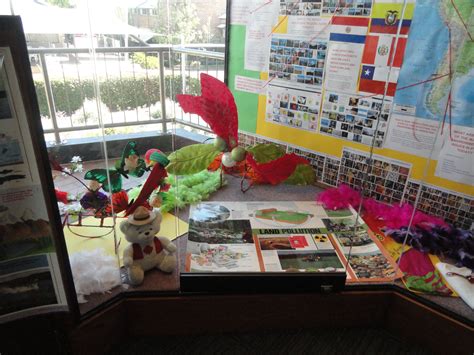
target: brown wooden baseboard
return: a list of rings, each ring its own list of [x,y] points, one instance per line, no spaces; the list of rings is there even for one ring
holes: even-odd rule
[[[258,331],[264,329],[285,329],[292,328],[352,326],[381,326],[390,297],[390,292],[344,292],[337,294],[269,294],[233,295],[182,296],[159,298],[128,298],[125,304],[129,324],[128,331],[131,336],[140,335],[171,334],[191,334],[225,332],[245,332]],[[166,325],[159,329],[149,326],[157,323],[157,319],[166,319]],[[139,322],[131,320],[139,317]]]
[[[83,323],[71,333],[71,345],[76,353],[103,353],[127,337],[134,337],[168,335],[182,335],[229,332],[245,332],[302,328],[375,327],[385,328],[395,336],[423,346],[436,353],[471,353],[474,348],[474,333],[473,328],[423,304],[393,290],[382,290],[378,291],[346,291],[334,294],[307,293],[303,294],[177,295],[165,296],[135,297],[130,294]]]
[[[393,292],[389,308],[387,312],[384,324],[387,330],[399,337],[421,345],[435,353],[446,354],[472,354],[474,351],[474,329],[470,326],[443,314],[440,312],[418,302],[407,296]]]

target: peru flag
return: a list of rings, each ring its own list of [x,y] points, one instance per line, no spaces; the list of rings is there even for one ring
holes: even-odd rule
[[[359,85],[359,91],[374,94],[378,94],[383,95],[385,88],[385,83],[388,79],[387,95],[393,97],[395,94],[399,71],[397,68],[393,68],[389,74],[389,67],[378,67],[367,65],[363,65],[362,68]]]
[[[392,66],[400,68],[402,64],[407,40],[406,38],[399,38],[397,42],[396,37],[389,35],[369,35],[366,39],[362,60],[362,63],[378,66],[389,66],[392,56],[394,56]]]

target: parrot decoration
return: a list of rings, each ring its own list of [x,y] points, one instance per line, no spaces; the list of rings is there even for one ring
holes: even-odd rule
[[[196,156],[194,163],[202,163],[201,169],[211,167],[222,166],[224,171],[232,173],[238,172],[244,177],[250,178],[252,182],[278,184],[288,179],[296,170],[298,166],[305,165],[306,171],[310,171],[307,183],[311,183],[314,178],[314,173],[309,165],[309,161],[293,153],[289,154],[285,152],[280,154],[270,161],[258,161],[250,149],[246,150],[238,145],[238,113],[234,98],[230,90],[224,83],[209,75],[201,73],[201,96],[184,95],[177,95],[177,99],[184,112],[199,115],[205,122],[209,124],[210,128],[216,135],[214,156],[207,149],[205,157],[213,158],[209,161],[202,156]],[[178,150],[170,156],[171,168],[178,166],[180,154]],[[192,160],[188,151],[180,156],[186,156],[186,160]],[[186,173],[186,169],[182,169],[176,172]],[[193,150],[198,152],[198,148]]]

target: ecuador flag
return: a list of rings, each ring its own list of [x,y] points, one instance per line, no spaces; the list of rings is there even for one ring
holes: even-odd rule
[[[407,35],[410,27],[415,5],[413,1],[395,1],[391,0],[391,1],[386,0],[384,1],[376,1],[373,7],[372,13],[372,17],[369,32],[372,33],[397,34],[398,28],[401,20],[400,35]],[[401,18],[403,14],[403,19]]]

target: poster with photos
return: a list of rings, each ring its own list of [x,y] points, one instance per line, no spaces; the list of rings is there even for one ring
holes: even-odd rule
[[[8,47],[0,47],[0,205],[0,300],[0,323],[28,316],[49,312],[64,311],[68,309],[64,288],[54,246],[51,227],[44,194],[45,186],[41,184],[39,176],[38,156],[32,141],[33,134],[28,124],[28,118],[16,74],[14,60]]]
[[[395,272],[396,264],[380,248],[381,244],[354,209],[334,211],[325,209],[314,201],[257,201],[241,202],[222,201],[218,202],[204,202],[190,207],[189,232],[186,253],[185,273],[282,272],[347,272],[347,282],[386,282],[402,275]],[[352,255],[357,259],[352,262]]]
[[[360,143],[367,145],[371,145],[374,139],[374,147],[382,147],[385,135],[387,131],[391,102],[386,98],[384,102],[380,97],[359,97],[356,95],[342,94],[327,91],[324,96],[320,122],[319,133],[330,135],[335,137]]]
[[[280,15],[285,16],[321,16],[322,4],[322,0],[280,0]]]
[[[370,16],[372,8],[372,0],[322,0],[322,15],[330,15],[337,14],[335,15],[354,16]]]
[[[415,180],[409,179],[404,197],[404,201],[413,204],[416,200],[417,194],[420,193],[417,209],[424,212],[449,220],[453,224],[465,229],[474,229],[474,201],[471,196],[464,194],[460,194],[454,191],[447,189],[442,189],[436,186],[427,184],[423,184],[420,192],[420,182]]]
[[[363,189],[366,197],[370,197],[387,203],[397,203],[402,201],[405,189],[410,173],[411,165],[406,163],[374,155],[369,165],[369,154],[356,150],[345,148],[342,157],[338,177],[338,184],[344,183],[358,190]]]
[[[32,182],[29,166],[24,154],[25,148],[22,141],[21,134],[21,129],[18,121],[16,120],[10,98],[11,95],[3,71],[0,74],[0,165],[0,190],[3,189],[29,184]]]
[[[272,85],[268,85],[267,93],[266,120],[270,122],[305,130],[316,131],[318,121],[321,93],[292,89]]]
[[[271,40],[269,64],[269,77],[272,79],[272,83],[305,89],[313,90],[322,86],[324,69],[327,51],[327,41],[322,39],[315,38],[306,40],[296,36],[274,34]]]

